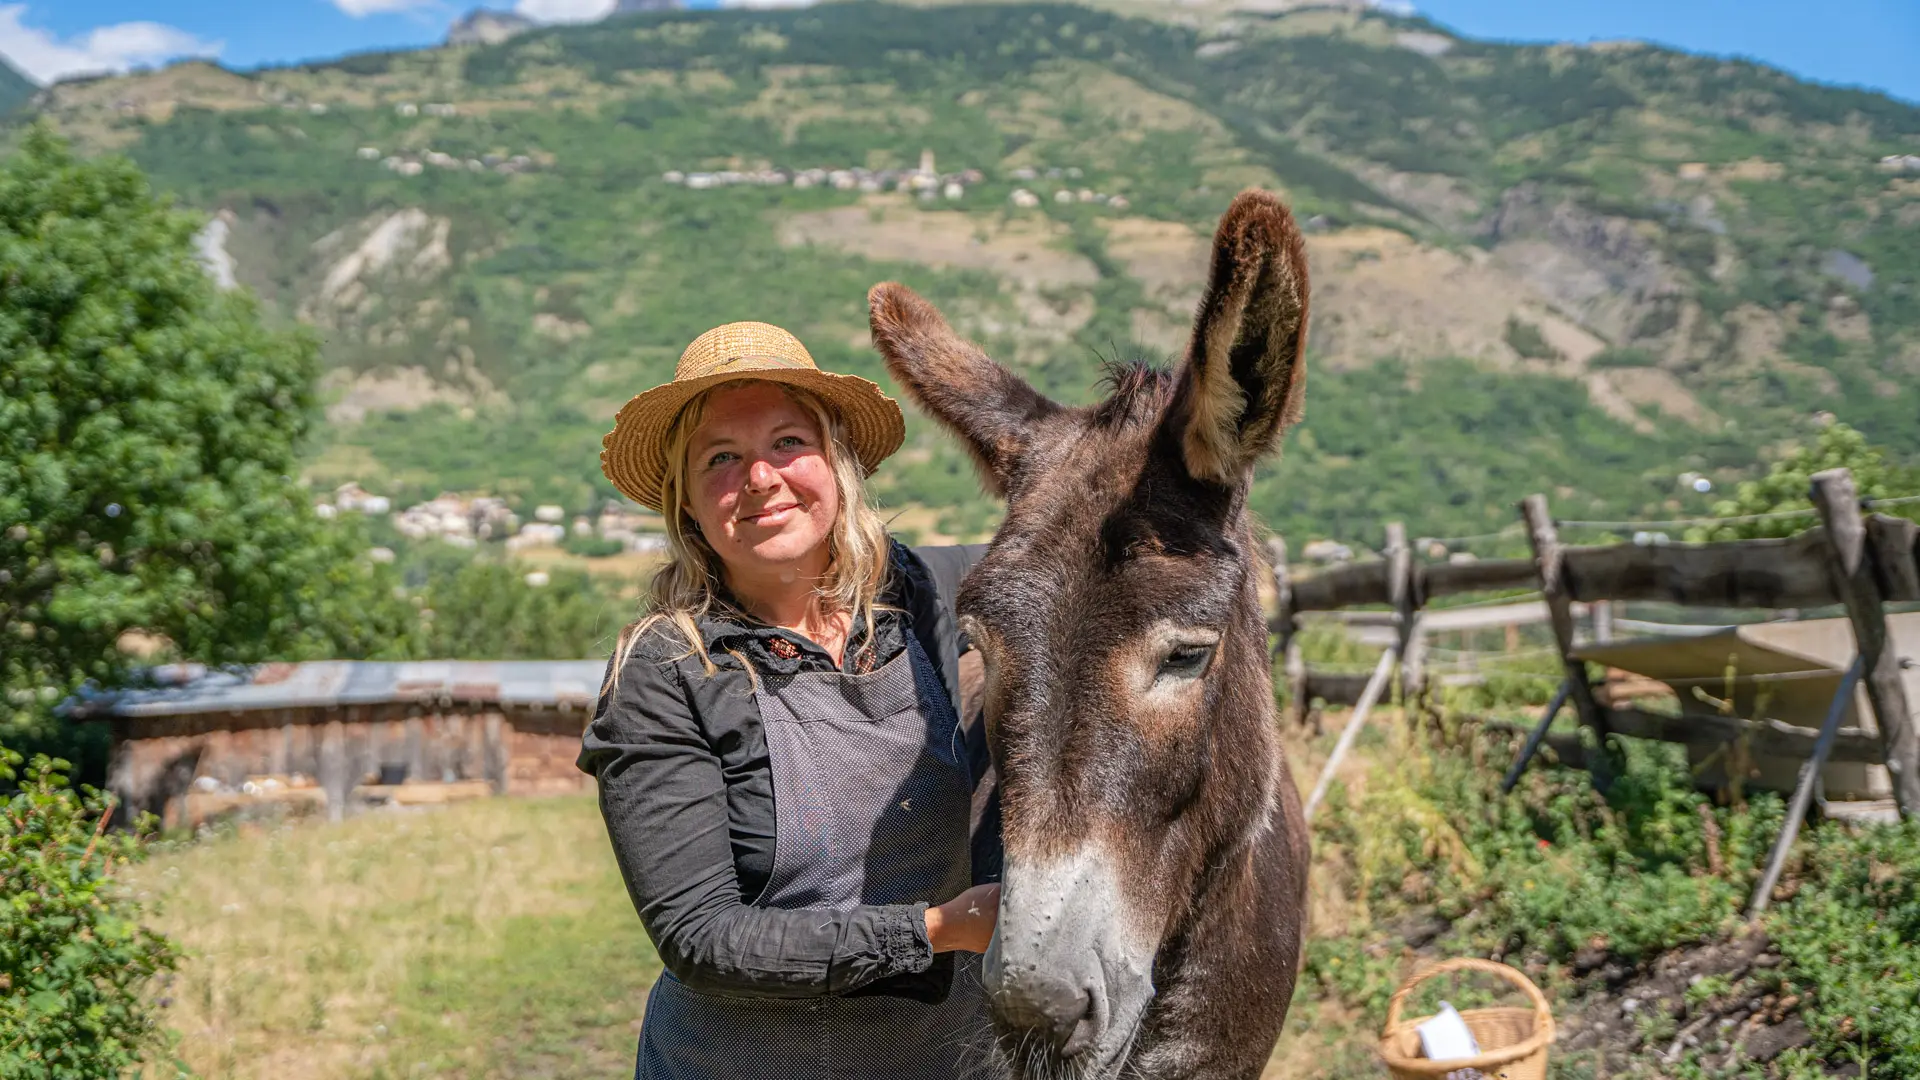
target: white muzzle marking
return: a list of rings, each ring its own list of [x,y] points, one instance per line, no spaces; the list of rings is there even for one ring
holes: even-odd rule
[[[1005,870],[999,920],[984,962],[985,988],[1001,1026],[1044,1038],[1060,1056],[1094,1076],[1125,1054],[1140,1017],[1154,993],[1151,974],[1157,942],[1136,930],[1111,859],[1092,844],[1062,858],[1039,863],[1009,859]]]

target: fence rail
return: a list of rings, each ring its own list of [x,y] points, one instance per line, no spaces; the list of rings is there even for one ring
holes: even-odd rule
[[[1304,661],[1297,637],[1305,614],[1381,630],[1398,664],[1404,699],[1419,701],[1427,684],[1427,637],[1440,629],[1467,630],[1543,622],[1551,626],[1566,680],[1567,700],[1598,738],[1616,734],[1695,744],[1743,739],[1754,752],[1811,757],[1821,732],[1772,719],[1745,719],[1686,710],[1674,716],[1600,703],[1575,650],[1575,619],[1589,613],[1597,640],[1610,638],[1613,601],[1660,601],[1690,606],[1781,609],[1844,606],[1853,631],[1873,726],[1835,730],[1825,749],[1829,760],[1886,765],[1903,815],[1920,817],[1920,738],[1901,677],[1901,665],[1920,663],[1920,657],[1901,659],[1891,647],[1885,604],[1920,600],[1920,526],[1906,519],[1864,513],[1850,474],[1841,468],[1814,476],[1811,497],[1820,524],[1791,537],[1687,544],[1563,546],[1543,495],[1530,496],[1518,506],[1533,558],[1422,565],[1413,560],[1403,524],[1390,522],[1384,557],[1296,576],[1286,564],[1284,542],[1273,545],[1276,615],[1272,623],[1298,718],[1315,697],[1334,703],[1353,703],[1368,697],[1370,678],[1363,672],[1316,669]],[[1425,610],[1427,603],[1450,595],[1537,589],[1541,599],[1467,610]],[[1608,754],[1593,754],[1588,761],[1598,784],[1607,784]]]

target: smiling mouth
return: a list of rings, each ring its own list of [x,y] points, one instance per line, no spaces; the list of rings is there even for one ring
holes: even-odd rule
[[[742,516],[739,520],[746,524],[759,525],[773,524],[785,519],[788,514],[799,509],[799,504],[791,503],[775,507],[766,508],[755,514]]]

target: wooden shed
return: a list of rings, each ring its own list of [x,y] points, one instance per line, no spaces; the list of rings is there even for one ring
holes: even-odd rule
[[[324,661],[221,670],[191,664],[157,667],[135,687],[81,696],[66,711],[75,719],[112,723],[113,733],[108,783],[129,813],[154,812],[168,824],[189,824],[251,805],[309,803],[337,820],[356,804],[439,802],[474,796],[553,794],[591,789],[591,779],[573,767],[582,732],[591,715],[605,669],[603,661],[389,662]]]

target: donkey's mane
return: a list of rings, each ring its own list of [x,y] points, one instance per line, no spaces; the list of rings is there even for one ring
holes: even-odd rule
[[[1093,408],[1091,415],[1095,423],[1102,428],[1115,429],[1157,416],[1161,406],[1174,385],[1173,374],[1146,361],[1105,361],[1101,385],[1107,392],[1105,399]]]

